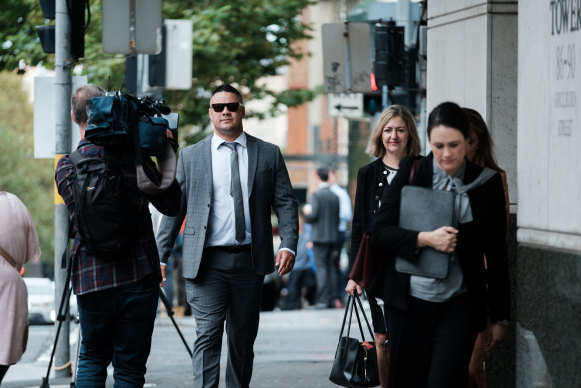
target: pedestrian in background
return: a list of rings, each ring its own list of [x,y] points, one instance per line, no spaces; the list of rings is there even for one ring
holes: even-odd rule
[[[344,290],[343,285],[347,279],[345,271],[341,269],[341,256],[348,234],[348,225],[352,218],[352,208],[351,199],[347,191],[337,184],[337,178],[335,170],[330,168],[328,182],[330,190],[339,198],[340,209],[339,216],[338,236],[335,261],[338,276],[336,284],[334,299],[335,307],[339,308],[343,308],[343,298]]]
[[[0,308],[1,312],[0,317],[0,383],[1,383],[9,367],[18,362],[26,349],[28,337],[28,295],[26,286],[20,274],[24,264],[30,261],[37,263],[40,261],[40,252],[37,232],[29,211],[19,198],[13,194],[0,190]]]
[[[500,168],[496,162],[493,150],[493,142],[485,122],[480,114],[475,110],[468,108],[462,108],[468,118],[470,127],[466,153],[466,158],[470,161],[482,167],[488,167],[496,171],[501,175],[504,191],[506,204],[507,224],[508,224],[509,209],[508,188],[505,171]],[[492,335],[491,331],[492,325],[488,320],[486,329],[478,334],[474,347],[469,366],[469,388],[486,388],[487,384],[484,362],[488,359],[490,355]],[[486,266],[486,258],[484,257],[485,264]]]
[[[303,305],[302,298],[304,289],[305,293],[305,299],[311,305],[315,303],[317,285],[316,280],[314,258],[312,249],[310,225],[304,223],[304,215],[301,208],[299,211],[299,236],[297,248],[297,254],[294,267],[289,275],[288,286],[289,294],[286,309],[289,310],[301,309]]]
[[[350,263],[349,268],[353,268],[364,233],[369,233],[373,224],[374,217],[381,204],[380,199],[384,191],[390,184],[398,171],[400,160],[405,156],[419,157],[421,146],[415,122],[411,113],[404,107],[400,105],[393,105],[386,108],[379,117],[373,131],[366,151],[377,159],[367,165],[360,168],[358,172],[355,202],[355,209],[353,217],[351,243],[349,253]],[[389,354],[387,344],[388,338],[383,311],[376,301],[376,297],[382,297],[376,286],[366,290],[368,296],[374,331],[374,339],[376,346],[380,380],[382,388],[387,387]],[[362,295],[362,289],[355,281],[350,278],[345,289],[351,296],[355,291]],[[384,282],[380,279],[375,285],[382,287]],[[381,278],[381,270],[377,276]]]
[[[113,375],[116,386],[143,386],[145,382],[146,364],[150,352],[152,335],[157,308],[161,277],[150,212],[147,205],[149,201],[161,212],[170,216],[177,213],[181,191],[176,180],[163,194],[155,196],[145,194],[138,189],[135,160],[131,152],[124,152],[117,158],[123,186],[128,192],[131,202],[127,206],[142,204],[139,214],[140,230],[128,249],[114,258],[104,258],[91,252],[76,229],[72,253],[71,284],[77,300],[82,337],[76,383],[76,387],[104,387],[107,377],[107,367],[111,362],[114,368]],[[71,99],[71,117],[79,125],[81,140],[77,148],[83,158],[104,158],[106,153],[114,151],[96,145],[84,138],[88,120],[86,106],[89,99],[105,95],[105,91],[96,85],[88,84],[76,90]],[[64,201],[72,220],[76,206],[74,193],[75,177],[75,166],[68,156],[63,156],[56,166],[55,179],[58,190]],[[151,177],[161,178],[158,169],[149,158],[143,158],[143,167]]]
[[[329,172],[327,168],[322,167],[316,170],[316,177],[318,184],[317,191],[313,192],[311,205],[303,208],[305,216],[305,221],[310,223],[312,227],[311,240],[313,244],[313,252],[315,259],[316,267],[317,289],[317,301],[313,307],[320,309],[324,308],[335,307],[334,298],[337,279],[337,267],[335,264],[335,258],[337,245],[340,207],[339,199],[330,189],[328,183]]]
[[[451,254],[447,278],[441,279],[406,274],[395,271],[394,256],[388,258],[384,289],[384,297],[390,344],[390,356],[389,387],[466,387],[468,382],[468,367],[477,333],[485,328],[487,315],[492,323],[491,347],[495,346],[503,339],[509,313],[510,297],[507,258],[506,231],[506,207],[501,175],[466,160],[466,149],[470,123],[461,108],[455,103],[447,102],[439,105],[430,113],[427,128],[432,153],[421,160],[410,184],[413,157],[405,157],[400,161],[399,172],[381,198],[381,206],[375,218],[371,242],[380,250],[391,250],[403,259],[413,260],[418,248],[428,247]],[[431,231],[412,231],[398,227],[402,187],[409,185],[454,192],[457,225],[446,225]],[[484,266],[484,254],[487,260],[487,267]]]
[[[215,132],[201,141],[180,151],[177,170],[177,177],[184,193],[179,212],[176,217],[163,217],[157,241],[162,263],[162,273],[184,218],[188,215],[184,228],[183,267],[188,299],[196,324],[196,339],[194,343],[193,369],[194,387],[217,387],[219,383],[222,340],[225,321],[228,340],[228,358],[225,381],[227,387],[249,387],[252,375],[254,354],[253,347],[258,331],[261,295],[265,275],[274,272],[275,264],[281,277],[293,268],[298,236],[297,203],[279,147],[249,135],[242,130],[245,110],[240,92],[227,83],[214,90],[210,99],[209,115]],[[274,261],[271,215],[272,209],[277,215],[281,244]]]

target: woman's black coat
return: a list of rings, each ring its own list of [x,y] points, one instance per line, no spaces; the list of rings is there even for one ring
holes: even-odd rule
[[[477,296],[480,306],[478,320],[480,330],[485,329],[487,314],[491,322],[498,322],[509,318],[509,285],[506,237],[506,208],[501,176],[497,174],[480,186],[468,191],[473,221],[459,225],[458,242],[456,250],[464,277],[464,285]],[[380,208],[375,216],[371,243],[381,250],[390,250],[394,253],[408,259],[412,259],[416,250],[418,232],[398,228],[400,197],[402,188],[408,184],[413,161],[411,157],[405,157],[400,163],[398,173],[387,190],[383,192]],[[394,267],[395,255],[385,255],[386,260],[383,290],[384,302],[394,308],[405,309],[407,297],[409,293],[410,275],[398,273]],[[422,159],[411,183],[416,186],[431,187],[433,176],[433,157],[431,155]],[[464,184],[472,182],[481,172],[483,168],[467,161]],[[485,269],[484,256],[487,264]]]

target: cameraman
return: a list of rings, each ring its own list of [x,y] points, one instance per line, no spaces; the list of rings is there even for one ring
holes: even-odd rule
[[[160,275],[159,260],[148,207],[143,205],[140,209],[139,232],[125,254],[112,260],[102,258],[91,253],[82,241],[79,232],[75,229],[75,238],[72,253],[72,274],[71,279],[73,290],[77,297],[82,336],[76,387],[105,387],[108,365],[112,362],[114,369],[113,375],[116,386],[143,386],[145,381],[146,363],[149,355],[159,293]],[[176,181],[161,195],[154,197],[145,195],[137,187],[134,156],[130,146],[127,151],[118,156],[124,188],[130,192],[131,200],[128,206],[150,202],[161,212],[171,216],[177,214],[182,191]],[[92,83],[78,88],[71,100],[72,118],[80,127],[81,139],[78,148],[83,158],[104,157],[106,151],[104,147],[93,144],[84,138],[88,119],[86,109],[86,103],[88,99],[106,94],[104,90]],[[56,168],[55,178],[58,190],[63,198],[72,219],[75,207],[73,188],[75,184],[75,166],[66,155],[60,159]],[[149,158],[144,158],[143,164],[149,174],[158,175],[156,167]]]

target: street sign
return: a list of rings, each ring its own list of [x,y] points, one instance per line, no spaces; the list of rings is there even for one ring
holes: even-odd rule
[[[141,0],[137,1],[123,0],[102,0],[102,38],[103,52],[110,54],[157,54],[161,51],[162,5],[162,0]]]
[[[55,76],[35,76],[34,82],[34,158],[39,159],[48,158],[50,159],[55,157],[56,141],[55,137],[56,115],[56,97]],[[78,126],[71,119],[71,146],[74,151],[80,140],[80,132]],[[72,76],[72,89],[73,94],[80,86],[87,84],[87,75]]]
[[[343,93],[339,94],[327,94],[328,108],[328,112],[329,116],[334,117],[361,118],[363,117],[363,94],[359,93]]]
[[[370,35],[370,27],[368,23],[330,23],[322,25],[324,78],[325,93],[367,92],[371,91],[370,75],[372,71]]]

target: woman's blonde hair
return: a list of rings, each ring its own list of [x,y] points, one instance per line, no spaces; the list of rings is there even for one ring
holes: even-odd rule
[[[401,105],[391,105],[384,110],[379,117],[375,126],[366,150],[367,153],[378,158],[381,158],[385,155],[386,151],[382,138],[383,129],[388,122],[394,117],[399,117],[405,122],[409,135],[408,141],[406,147],[406,154],[409,156],[418,156],[421,151],[421,145],[415,121],[408,109]]]

